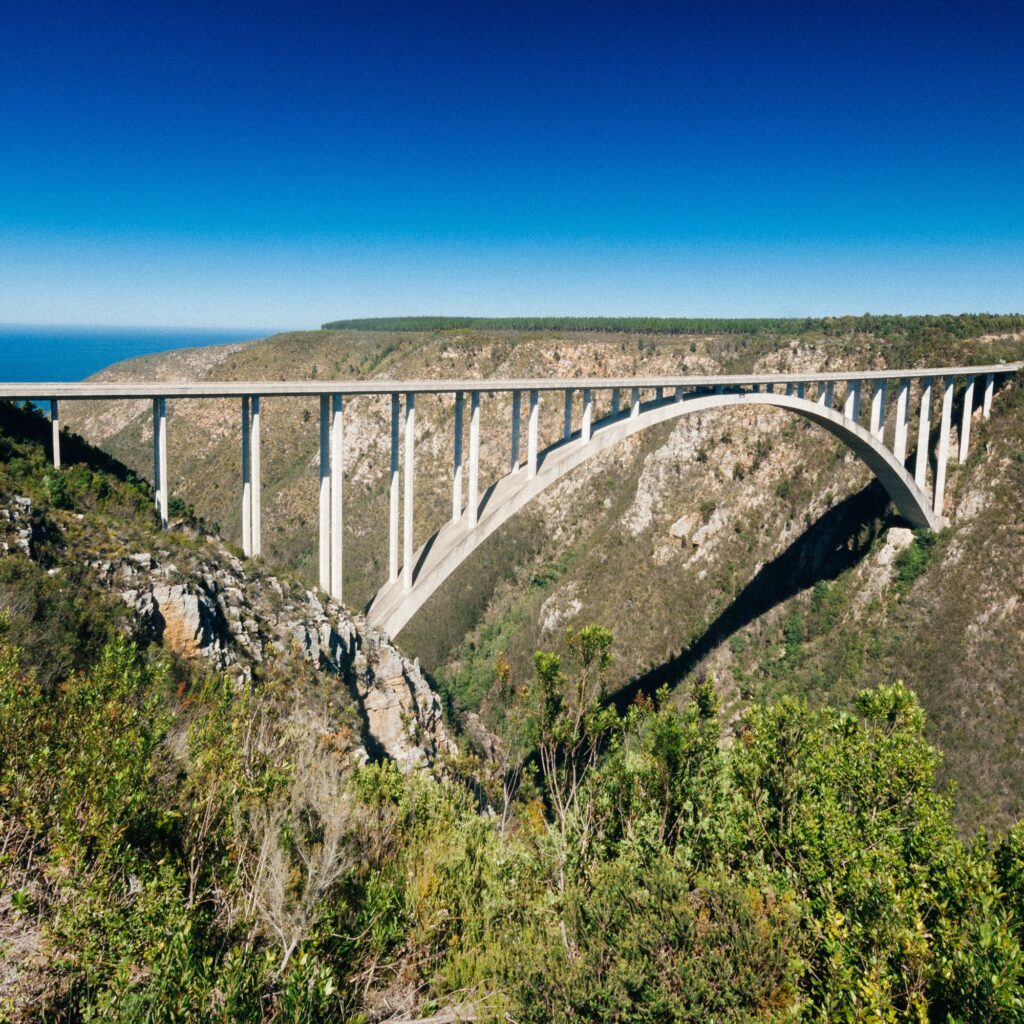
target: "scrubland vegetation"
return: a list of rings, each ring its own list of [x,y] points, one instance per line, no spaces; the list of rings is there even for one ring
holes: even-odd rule
[[[851,710],[812,710],[795,698],[748,710],[734,744],[724,749],[712,685],[698,681],[682,709],[661,699],[639,702],[621,716],[602,702],[601,679],[611,653],[611,634],[590,626],[569,637],[570,661],[539,652],[533,679],[517,691],[522,730],[501,763],[484,765],[464,757],[439,771],[403,777],[389,764],[362,764],[320,723],[282,728],[284,691],[237,692],[211,678],[203,686],[176,687],[170,666],[117,638],[96,653],[93,663],[49,689],[22,667],[8,630],[0,648],[0,838],[5,956],[30,943],[7,1007],[16,1019],[134,1021],[365,1020],[396,1005],[430,1010],[456,1003],[494,1021],[1024,1020],[1024,832],[962,844],[934,782],[938,754],[922,737],[923,716],[915,696],[900,683],[859,693]]]

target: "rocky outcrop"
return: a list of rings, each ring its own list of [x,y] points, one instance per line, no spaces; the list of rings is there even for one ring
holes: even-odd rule
[[[259,667],[272,660],[295,659],[343,682],[357,703],[364,726],[363,748],[391,757],[404,771],[430,764],[458,749],[444,725],[440,699],[423,676],[418,663],[403,656],[384,634],[333,601],[324,601],[314,592],[256,568],[246,567],[215,538],[195,535],[172,556],[170,550],[142,551],[114,557],[97,557],[89,563],[101,585],[117,594],[132,612],[136,633],[183,658],[199,660],[245,684],[259,678]],[[0,550],[36,558],[36,540],[61,531],[51,530],[26,497],[5,500],[0,508]],[[60,572],[59,563],[48,571]]]
[[[188,576],[156,555],[141,553],[116,562],[105,561],[95,566],[105,582],[118,590],[148,636],[183,657],[204,659],[216,668],[250,680],[256,667],[271,659],[294,656],[344,680],[359,703],[367,732],[366,743],[392,758],[403,770],[417,767],[457,750],[444,725],[440,700],[421,673],[419,665],[404,657],[383,634],[333,601],[324,601],[315,593],[259,571],[247,576],[242,564],[225,550],[223,561],[203,560]]]

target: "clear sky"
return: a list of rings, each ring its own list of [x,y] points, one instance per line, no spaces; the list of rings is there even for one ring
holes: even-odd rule
[[[1019,0],[942,2],[517,2],[205,3],[0,0],[0,322],[309,327],[339,317],[408,314],[810,315],[830,313],[1024,311],[1024,5]]]

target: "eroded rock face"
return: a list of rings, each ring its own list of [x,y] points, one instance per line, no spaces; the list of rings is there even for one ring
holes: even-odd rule
[[[251,681],[254,669],[270,658],[296,658],[342,680],[359,704],[365,729],[363,745],[371,751],[388,755],[405,771],[429,764],[458,750],[444,723],[441,703],[415,662],[403,657],[386,635],[332,601],[259,570],[249,572],[217,539],[207,536],[205,547],[190,566],[175,566],[168,551],[139,552],[117,557],[99,557],[90,564],[100,583],[116,592],[133,613],[139,634],[185,658],[200,659],[241,681]],[[48,529],[27,498],[15,497],[0,508],[0,550],[35,557],[34,541]]]
[[[225,551],[223,562],[206,560],[185,575],[160,554],[140,553],[118,561],[96,563],[101,580],[117,588],[147,636],[183,657],[206,659],[213,667],[250,680],[254,667],[272,657],[291,656],[313,663],[318,670],[343,678],[360,704],[366,728],[365,744],[392,758],[406,771],[458,750],[444,724],[440,699],[424,678],[417,663],[405,658],[391,643],[388,637],[334,602],[259,571],[247,576],[240,562]]]

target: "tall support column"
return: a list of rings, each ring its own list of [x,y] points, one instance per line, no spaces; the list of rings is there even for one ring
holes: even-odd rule
[[[155,504],[162,526],[166,528],[169,516],[168,505],[167,455],[166,400],[162,398],[153,399],[154,459],[154,480]]]
[[[906,460],[908,433],[909,411],[910,381],[907,377],[899,380],[896,403],[896,415],[893,453],[897,461],[902,464]]]
[[[826,383],[819,380],[817,383],[816,400],[816,404],[820,406],[826,406],[827,402]]]
[[[259,558],[262,554],[262,544],[261,475],[261,413],[259,396],[251,396],[250,471],[252,497],[251,506],[252,538],[252,555]]]
[[[405,473],[404,484],[403,533],[403,565],[402,570],[403,592],[411,591],[413,576],[413,543],[415,448],[415,393],[409,391],[406,395],[405,416],[404,460]]]
[[[320,397],[319,471],[319,588],[325,593],[329,593],[330,583],[330,515],[331,505],[330,482],[330,414],[329,396],[323,393]]]
[[[885,409],[887,384],[885,380],[876,380],[873,385],[871,403],[871,416],[870,429],[873,437],[881,441],[884,434]]]
[[[933,511],[938,515],[942,515],[949,449],[954,381],[954,377],[948,376],[943,379],[943,388],[938,455],[937,462]]]
[[[480,411],[480,392],[474,390],[471,394],[470,438],[470,454],[468,492],[468,528],[476,527],[478,520],[479,490]]]
[[[331,501],[331,557],[330,596],[340,602],[343,596],[343,396],[337,392],[331,395],[330,467]]]
[[[775,387],[774,383],[770,382],[765,385],[765,392],[769,394],[775,394]]]
[[[983,417],[986,421],[990,418],[994,391],[994,374],[990,373],[985,376],[983,399]]]
[[[832,409],[834,406],[834,381],[830,381],[826,382],[825,389],[825,403],[826,407]]]
[[[619,415],[620,409],[620,392],[618,388],[613,388],[611,394],[611,415],[614,417]],[[681,389],[677,389],[677,396],[678,394]]]
[[[517,390],[512,393],[512,418],[511,439],[510,472],[515,473],[519,468],[520,446],[521,412],[521,392]]]
[[[591,433],[593,410],[593,399],[592,390],[588,388],[583,390],[583,407],[581,433],[581,443],[585,444],[588,443],[591,437]]]
[[[52,456],[54,469],[61,469],[60,430],[59,404],[57,399],[50,399],[50,412],[52,436]]]
[[[963,396],[963,412],[959,443],[958,460],[960,464],[966,463],[969,453],[969,448],[971,425],[974,402],[975,376],[968,376]]]
[[[160,459],[159,436],[160,430],[159,399],[152,399],[153,461],[153,488],[155,509],[159,515],[160,509]]]
[[[572,419],[573,393],[573,389],[566,389],[564,393],[564,420],[563,437],[566,441],[571,437],[572,431]]]
[[[860,395],[861,381],[848,381],[844,404],[844,416],[858,423],[860,416]]]
[[[796,394],[799,399],[804,399],[806,391],[806,386],[805,382],[798,382],[797,387]]]
[[[528,468],[528,479],[532,479],[536,476],[537,468],[538,446],[539,398],[539,393],[537,389],[531,389],[529,396],[528,442],[528,454],[527,458]]]
[[[639,417],[641,404],[641,393],[639,387],[633,387],[631,394],[631,402],[630,417],[634,419]]]
[[[656,399],[659,403],[664,400],[664,387],[660,386],[656,388]]]
[[[788,397],[793,396],[794,392],[794,386],[793,382],[787,382],[785,389],[785,395]]]
[[[930,415],[932,400],[932,392],[933,382],[931,377],[924,377],[921,381],[921,392],[917,447],[915,465],[915,483],[923,491],[925,490],[930,436]]]
[[[251,451],[250,431],[251,427],[250,408],[250,399],[247,395],[241,399],[242,441],[242,540],[243,554],[249,559],[252,555],[252,506]]]
[[[453,466],[452,520],[456,521],[462,516],[462,506],[463,444],[463,422],[464,396],[462,392],[455,392]]]
[[[389,581],[393,582],[398,578],[399,552],[400,462],[399,448],[400,428],[400,396],[393,392],[390,397],[391,415],[389,505]]]
[[[682,386],[678,386],[674,388],[674,393],[673,397],[676,402],[682,402],[685,398],[685,388]]]

